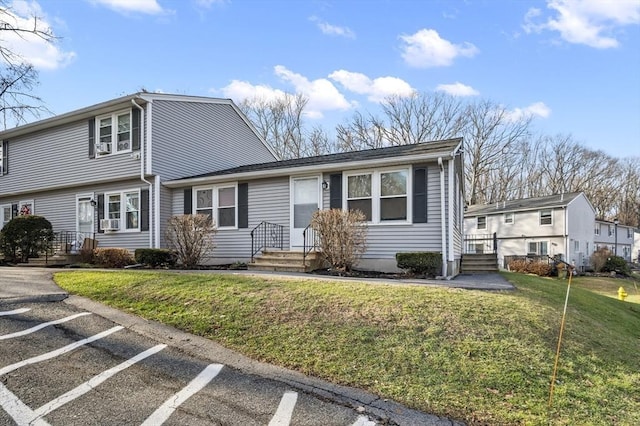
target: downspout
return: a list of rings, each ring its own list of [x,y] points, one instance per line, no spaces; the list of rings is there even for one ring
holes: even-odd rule
[[[140,161],[140,180],[148,184],[149,186],[149,194],[155,198],[155,194],[153,194],[153,184],[145,178],[145,144],[146,140],[145,133],[145,112],[143,108],[138,104],[136,102],[132,97],[131,102],[134,106],[140,110],[141,114],[140,133],[141,137],[140,146],[140,152],[141,156]],[[151,224],[149,224],[149,248],[153,248],[153,234]],[[149,214],[150,218],[154,215]],[[151,205],[151,200],[149,200],[149,201]]]
[[[444,167],[442,157],[438,157],[438,164],[440,168],[440,191],[441,213],[441,234],[442,256],[442,276],[447,278],[447,250],[446,229],[446,225],[445,221],[446,217],[445,202],[445,184]]]
[[[451,157],[448,161],[449,174],[448,179],[449,186],[448,195],[448,227],[449,231],[448,240],[448,251],[449,249],[448,258],[450,261],[454,261],[454,236],[452,231],[454,228],[454,205],[453,201],[454,193],[454,157],[453,153]]]

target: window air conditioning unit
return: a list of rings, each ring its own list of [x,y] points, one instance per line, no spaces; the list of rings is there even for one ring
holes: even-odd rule
[[[98,154],[107,154],[111,153],[111,145],[110,143],[102,142],[96,144],[96,150]]]
[[[100,224],[101,229],[105,231],[115,231],[119,230],[119,219],[101,219]]]

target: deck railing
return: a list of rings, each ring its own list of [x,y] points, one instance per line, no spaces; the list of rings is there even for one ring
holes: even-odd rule
[[[250,234],[251,236],[251,262],[253,262],[256,254],[266,248],[276,248],[283,249],[284,229],[283,225],[263,221],[252,230]]]

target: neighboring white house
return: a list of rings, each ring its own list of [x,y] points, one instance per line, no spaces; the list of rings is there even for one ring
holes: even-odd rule
[[[595,225],[594,236],[595,250],[602,248],[606,248],[617,256],[623,257],[626,261],[631,262],[634,242],[634,227],[622,225],[614,221],[596,220]]]
[[[640,263],[640,228],[638,228],[634,230],[634,239],[632,253],[632,261]]]
[[[501,268],[505,268],[505,257],[514,256],[538,256],[543,257],[560,255],[562,259],[582,268],[588,266],[590,254],[594,251],[594,234],[595,210],[584,194],[580,192],[533,198],[505,201],[488,205],[477,205],[469,206],[465,214],[465,242],[480,241],[483,234],[489,238],[495,234],[498,263]],[[465,251],[478,251],[480,247],[470,247],[465,243]]]

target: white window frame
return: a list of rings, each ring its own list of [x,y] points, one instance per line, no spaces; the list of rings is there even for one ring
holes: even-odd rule
[[[348,210],[348,201],[360,199],[371,199],[372,217],[367,223],[371,225],[404,225],[412,223],[412,190],[413,186],[412,179],[412,167],[396,167],[394,168],[371,169],[347,171],[343,173],[343,210]],[[406,193],[403,195],[399,194],[388,196],[381,196],[381,175],[394,172],[404,172],[407,178],[406,183]],[[381,220],[381,200],[387,198],[399,198],[406,197],[406,219],[386,220]],[[348,178],[352,176],[357,176],[360,175],[371,175],[371,197],[348,198]]]
[[[478,216],[476,219],[476,226],[478,230],[487,230],[487,216]],[[484,224],[481,228],[480,224],[480,220],[481,218],[484,219]]]
[[[507,224],[513,224],[514,222],[514,216],[515,216],[513,212],[506,212],[508,213],[504,213],[504,223]]]
[[[596,224],[595,229],[595,235],[600,235],[601,226],[600,224]]]
[[[35,215],[35,204],[33,199],[29,200],[23,200],[19,201],[18,206],[18,216],[26,215],[24,214],[25,210],[26,212],[25,206],[30,206],[28,215]]]
[[[95,134],[96,147],[102,143],[100,131],[101,127],[101,121],[107,119],[111,119],[111,127],[110,142],[104,142],[110,144],[110,151],[107,153],[100,153],[96,148],[96,158],[123,153],[132,152],[132,117],[131,110],[122,110],[113,113],[97,116],[95,120],[96,136]],[[124,149],[119,149],[118,144],[118,138],[119,134],[118,127],[118,118],[123,116],[128,114],[129,120],[129,126],[128,133],[129,131],[128,148]]]
[[[141,192],[139,188],[129,190],[106,192],[104,195],[103,218],[108,219],[117,219],[119,222],[119,228],[117,232],[140,232],[141,212]],[[127,228],[127,208],[126,197],[131,194],[136,194],[138,201],[138,214],[137,227],[133,228]],[[109,200],[110,196],[118,196],[120,205],[117,212],[118,216],[117,218],[110,217]]]
[[[544,209],[539,211],[539,225],[542,226],[552,226],[553,224],[553,210],[551,209]],[[545,212],[549,212],[549,223],[543,223],[543,215]]]
[[[580,241],[578,240],[574,240],[574,252],[578,253],[580,250]]]
[[[4,205],[0,205],[0,229],[2,229],[6,223],[7,223],[12,219],[13,209],[12,205],[10,204],[2,204]],[[9,214],[8,218],[4,216],[4,211],[7,207],[9,210]]]
[[[1,168],[3,168],[4,160],[4,154],[3,145],[4,145],[2,140],[0,140],[0,177],[5,174],[5,171]],[[0,228],[1,230],[1,225]]]
[[[194,187],[192,189],[192,213],[197,214],[199,210],[211,210],[212,217],[214,218],[216,230],[234,230],[238,229],[238,186],[237,182],[232,182],[230,183],[225,183],[213,185]],[[230,208],[234,208],[234,226],[220,226],[219,219],[220,209]],[[219,197],[219,191],[223,189],[227,189],[232,187],[234,190],[234,206],[220,206]],[[212,206],[210,207],[198,209],[197,191],[202,191],[204,190],[209,190],[212,194]]]
[[[528,241],[526,244],[526,251],[527,255],[535,255],[539,256],[548,255],[549,253],[549,242],[547,241]],[[531,244],[535,244],[536,248],[535,252],[530,251],[530,248]],[[542,253],[542,248],[543,244],[544,244],[546,248],[545,253]]]

